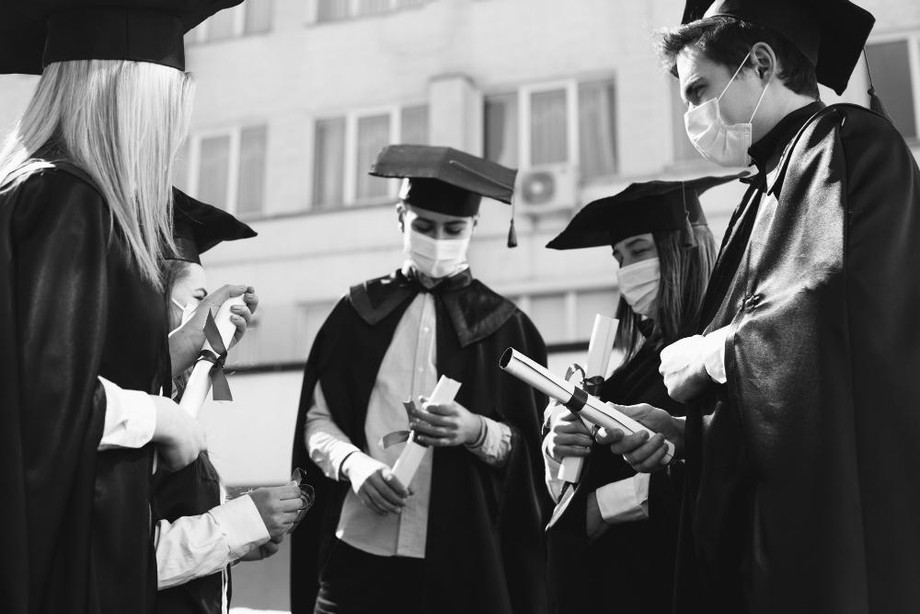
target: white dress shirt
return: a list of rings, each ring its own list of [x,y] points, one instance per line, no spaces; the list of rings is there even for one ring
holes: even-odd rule
[[[370,396],[364,428],[367,450],[359,450],[334,422],[321,387],[317,384],[307,416],[304,436],[306,447],[311,459],[330,479],[342,480],[341,467],[346,457],[353,456],[348,463],[356,463],[355,474],[364,477],[383,467],[391,468],[398,458],[403,446],[382,447],[382,438],[389,433],[408,429],[408,417],[402,402],[432,393],[438,378],[436,363],[436,312],[433,295],[421,292],[413,300],[400,320],[380,367]],[[335,536],[351,546],[374,555],[424,558],[427,535],[428,515],[432,473],[432,454],[428,451],[409,486],[413,491],[401,513],[381,516],[368,509],[351,490],[346,494]],[[499,465],[506,459],[511,447],[511,431],[507,425],[484,418],[484,442],[470,451],[487,463]]]

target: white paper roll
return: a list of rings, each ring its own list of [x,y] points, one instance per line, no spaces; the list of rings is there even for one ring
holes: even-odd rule
[[[415,442],[415,433],[411,432],[403,450],[392,469],[392,473],[404,487],[408,488],[429,448]],[[459,382],[442,375],[438,383],[429,398],[429,403],[441,405],[453,402],[461,386]]]
[[[572,384],[554,374],[525,355],[510,347],[500,358],[500,368],[527,384],[565,405],[571,401],[577,388]],[[599,399],[582,392],[586,397],[585,405],[577,413],[592,423],[609,430],[621,430],[630,435],[643,431],[649,433],[650,438],[655,433],[617,409],[615,405],[605,403]],[[668,451],[661,463],[665,464],[670,463],[674,454],[674,444],[665,439]]]
[[[619,323],[617,319],[607,316],[596,314],[589,344],[585,375],[589,378],[598,376],[604,378],[606,377],[613,346]],[[563,458],[556,478],[576,484],[580,479],[584,463],[584,457],[573,456]],[[586,422],[585,418],[581,419]]]
[[[206,360],[199,359],[195,364],[179,404],[181,408],[187,411],[191,416],[196,418],[211,388],[210,372],[214,364]],[[245,305],[243,295],[229,299],[220,307],[214,319],[217,328],[225,347],[229,348],[237,327],[230,321],[232,314],[230,308],[237,305]],[[214,351],[209,342],[205,340],[202,350]]]

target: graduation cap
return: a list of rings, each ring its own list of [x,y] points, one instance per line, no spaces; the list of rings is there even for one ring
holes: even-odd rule
[[[399,195],[400,199],[407,204],[438,213],[464,217],[470,217],[477,214],[483,196],[509,204],[513,202],[514,187],[517,170],[508,168],[496,163],[452,148],[417,145],[390,145],[381,151],[369,172],[373,176],[404,179]],[[510,247],[516,245],[512,208],[512,219],[508,242]]]
[[[200,264],[200,255],[222,242],[254,237],[258,234],[253,229],[230,214],[218,208],[201,202],[189,196],[176,188],[173,188],[174,208],[174,239],[177,251],[168,258]]]
[[[244,0],[0,0],[0,74],[41,74],[45,66],[55,62],[75,60],[125,60],[156,63],[181,70],[185,70],[184,34],[218,11],[241,3]]]
[[[684,181],[652,181],[632,184],[616,195],[596,200],[584,206],[572,219],[568,225],[560,234],[547,244],[548,248],[562,250],[614,245],[625,238],[641,234],[665,231],[682,231],[686,233],[688,246],[694,246],[692,226],[703,226],[707,224],[698,196],[710,188],[741,178],[744,173],[734,175],[715,177],[705,177]]]
[[[687,0],[682,22],[684,24],[700,19],[718,16],[732,17],[770,29],[784,36],[801,51],[814,67],[818,82],[831,88],[838,94],[842,94],[859,59],[875,20],[872,14],[848,0]]]

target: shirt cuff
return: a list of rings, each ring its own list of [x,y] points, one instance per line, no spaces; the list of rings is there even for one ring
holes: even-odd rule
[[[544,438],[541,448],[544,460],[545,472],[544,480],[549,493],[556,503],[561,496],[562,489],[564,486],[564,481],[558,478],[561,463],[551,456],[548,451],[548,438]]]
[[[725,365],[725,342],[731,326],[727,326],[711,332],[704,336],[703,363],[705,369],[710,378],[716,383],[723,384],[727,383],[727,377]]]
[[[599,509],[602,517],[606,523],[613,524],[641,520],[648,518],[648,506],[649,474],[639,473],[632,477],[612,483],[597,489],[596,494]]]
[[[253,500],[248,495],[244,495],[211,509],[208,513],[213,517],[226,539],[232,555],[234,559],[238,559],[250,551],[254,547],[262,544],[270,540],[270,535]]]
[[[507,457],[511,449],[512,432],[508,425],[480,415],[483,425],[483,433],[477,443],[471,446],[467,446],[469,450],[486,463],[495,466],[501,465]]]
[[[99,380],[103,387],[106,397],[106,406],[103,433],[97,448],[100,451],[122,448],[140,448],[152,441],[156,428],[156,408],[153,401],[147,393],[135,390],[124,389],[100,376]]]
[[[355,448],[355,452],[349,455],[347,459],[352,465],[350,480],[352,484],[361,484],[372,474],[381,468],[386,469],[391,469],[388,465],[377,460]],[[345,479],[341,465],[339,471],[342,475],[343,480]]]

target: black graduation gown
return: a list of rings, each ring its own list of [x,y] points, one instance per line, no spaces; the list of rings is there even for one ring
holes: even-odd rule
[[[174,522],[181,517],[202,515],[220,504],[220,477],[205,451],[196,461],[179,471],[172,473],[157,472],[154,482],[154,508],[157,518]],[[223,579],[219,571],[209,575],[194,579],[184,584],[159,591],[157,595],[156,614],[220,614],[223,600]]]
[[[393,589],[402,591],[407,599],[423,599],[429,611],[442,613],[539,614],[546,611],[545,555],[543,525],[548,498],[544,494],[540,448],[540,423],[546,398],[500,370],[497,363],[504,350],[513,346],[545,365],[546,351],[541,337],[528,318],[512,304],[466,273],[445,280],[436,291],[438,372],[462,383],[457,401],[470,410],[505,423],[512,429],[512,451],[503,468],[490,467],[461,447],[435,448],[424,578],[407,579],[407,585]],[[364,428],[367,405],[376,376],[397,325],[420,288],[398,273],[354,287],[335,307],[317,336],[307,361],[300,407],[295,430],[293,464],[304,468],[317,493],[316,504],[292,537],[292,613],[312,613],[319,579],[350,484],[328,480],[308,458],[303,441],[304,420],[318,381],[337,424],[361,449],[366,447]]]
[[[747,231],[735,233],[722,252],[737,254],[735,269],[727,274],[707,330],[731,326],[725,357],[728,382],[695,407],[688,419],[688,462],[693,472],[695,564],[710,611],[859,614],[915,612],[920,599],[920,498],[913,453],[920,436],[920,397],[915,382],[920,369],[920,329],[917,325],[920,260],[920,172],[903,138],[884,117],[853,105],[833,105],[807,120],[785,149],[776,173],[769,176],[758,214]]]
[[[586,505],[588,495],[604,485],[633,476],[636,472],[618,455],[614,455],[608,446],[594,445],[584,465],[582,476],[572,500],[560,520],[548,531],[549,571],[555,597],[555,609],[560,614],[575,614],[593,612],[620,612],[657,614],[670,613],[680,497],[680,465],[674,465],[666,471],[652,474],[649,487],[648,520],[611,525],[599,539],[589,543],[586,532]],[[669,397],[658,370],[660,348],[650,342],[644,344],[632,359],[614,372],[601,388],[601,400],[625,404],[648,403],[679,416],[684,414],[685,407]]]
[[[129,264],[124,241],[112,228],[111,214],[101,194],[83,172],[69,164],[58,164],[35,173],[0,193],[0,368],[0,490],[4,498],[0,510],[0,549],[5,561],[0,570],[0,589],[4,613],[150,613],[157,589],[149,503],[153,446],[97,453],[105,416],[105,392],[96,378],[99,374],[124,388],[155,392],[169,383],[169,359],[166,335],[166,312],[162,295]]]

